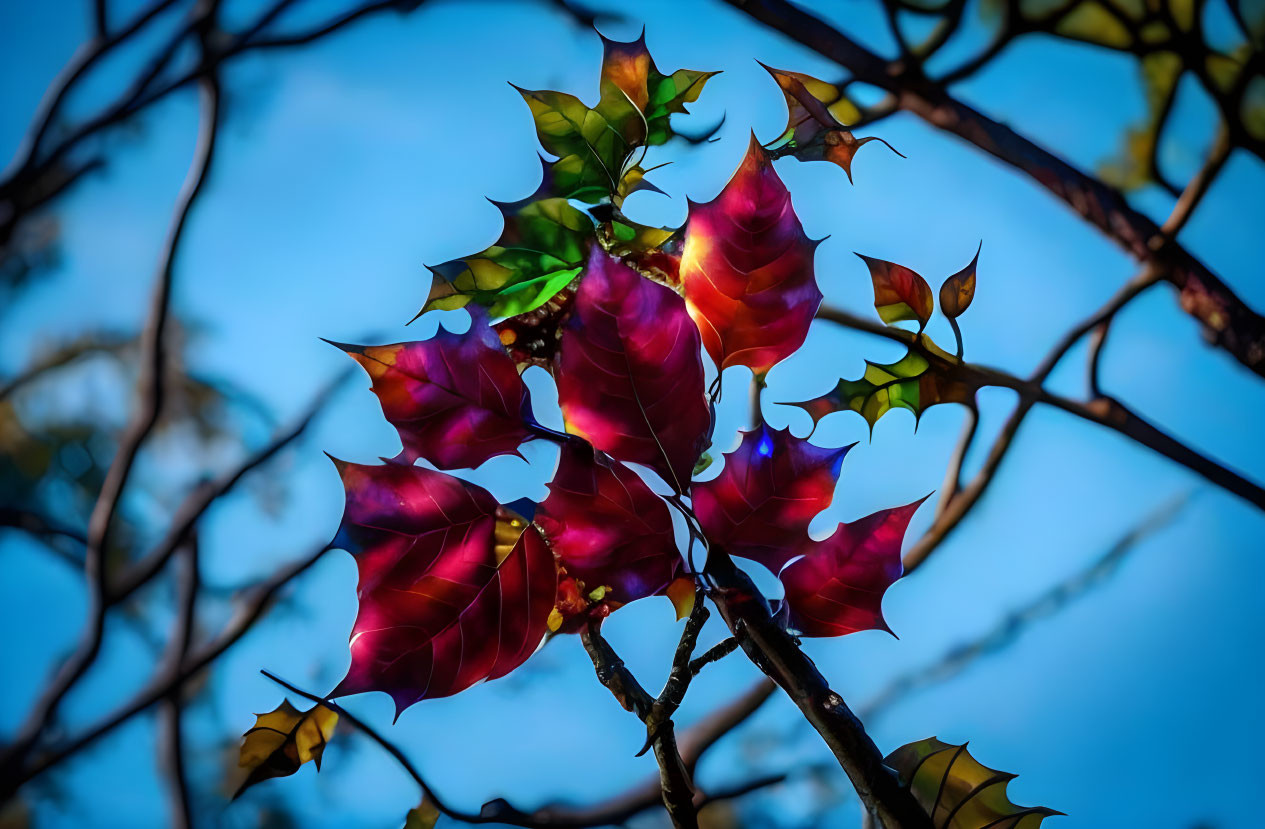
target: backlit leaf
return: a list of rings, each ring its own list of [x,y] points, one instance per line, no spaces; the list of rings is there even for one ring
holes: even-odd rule
[[[779,575],[786,592],[790,626],[804,635],[816,637],[837,636],[868,629],[890,630],[882,617],[881,604],[883,594],[902,574],[901,543],[909,521],[922,501],[905,506],[881,511],[851,523],[841,523],[832,536],[822,541],[810,541],[798,551],[805,555],[787,566]]]
[[[569,432],[586,438],[593,446],[619,460],[648,465],[678,492],[683,492],[710,434],[711,414],[704,392],[699,333],[686,312],[684,301],[673,291],[647,279],[595,247],[579,287],[574,310],[565,325],[556,370],[560,406]]]
[[[620,42],[602,38],[604,50],[602,76],[603,84],[610,84],[622,91],[643,114],[646,122],[645,143],[652,146],[664,143],[671,138],[670,115],[687,112],[686,104],[696,101],[708,79],[718,73],[682,69],[665,76],[657,68],[646,47],[643,31],[637,40],[630,42]],[[603,98],[608,93],[604,85]]]
[[[970,305],[975,294],[976,278],[976,272],[979,254],[978,249],[976,255],[966,267],[946,279],[939,289],[939,299],[942,312],[946,317],[955,318],[961,315]]]
[[[932,737],[902,746],[886,757],[884,763],[896,771],[900,780],[930,817],[933,829],[1036,829],[1046,817],[1064,814],[1046,807],[1022,807],[1011,802],[1006,791],[1008,785],[1017,775],[988,768],[974,759],[964,744],[960,746],[949,744]]]
[[[238,797],[248,788],[267,779],[292,775],[306,762],[313,761],[319,771],[323,751],[337,724],[338,715],[328,707],[319,704],[307,711],[301,711],[292,706],[287,699],[272,712],[256,715],[256,724],[244,734],[239,754],[238,767],[249,770],[249,774],[233,796]]]
[[[722,370],[731,365],[746,365],[759,375],[800,348],[822,298],[815,281],[813,259],[817,243],[808,239],[791,205],[790,196],[765,151],[753,138],[741,166],[716,198],[705,204],[691,203],[680,269],[682,288],[691,314],[698,326],[709,355]]]
[[[979,380],[973,373],[966,371],[958,358],[942,350],[926,334],[919,334],[915,341],[921,348],[910,350],[902,359],[888,365],[868,361],[865,373],[858,380],[840,380],[835,389],[815,399],[791,404],[804,408],[816,422],[829,413],[850,410],[860,413],[872,428],[882,416],[893,409],[906,409],[913,413],[917,422],[925,411],[933,405],[950,402],[971,404],[979,387]]]
[[[594,224],[592,219],[560,197],[549,195],[553,184],[547,169],[544,181],[535,194],[521,201],[509,203],[492,202],[503,214],[504,228],[497,242],[479,253],[431,267],[433,277],[432,288],[421,313],[434,309],[449,310],[464,307],[473,302],[486,308],[493,317],[507,317],[537,309],[567,286],[580,271],[589,246],[594,238]]]
[[[792,556],[799,554],[801,546],[808,540],[807,531],[811,520],[830,505],[844,455],[851,448],[823,449],[791,434],[789,430],[773,430],[764,424],[744,434],[738,449],[725,456],[725,466],[715,479],[695,484],[692,491],[694,510],[710,543],[732,554],[759,561],[776,574]]]
[[[839,87],[801,73],[789,72],[764,66],[782,89],[788,109],[788,124],[786,130],[769,148],[779,155],[789,154],[801,161],[825,160],[840,166],[852,182],[851,164],[859,148],[875,139],[896,152],[885,140],[872,136],[858,139],[845,126],[860,119],[861,113]]]
[[[516,453],[523,442],[532,438],[529,394],[512,360],[482,314],[475,313],[469,331],[459,334],[441,329],[430,340],[379,346],[338,345],[355,359],[369,374],[387,420],[397,428],[404,447],[402,460],[410,462],[420,457],[442,469],[476,467],[493,456]]]
[[[549,486],[550,494],[537,510],[535,520],[566,573],[578,582],[577,589],[594,603],[613,610],[636,599],[662,593],[681,573],[682,559],[675,545],[672,521],[667,505],[627,466],[597,453],[586,442],[574,438],[563,445],[557,470]],[[593,596],[600,589],[600,597]]]
[[[557,573],[553,558],[539,532],[521,517],[498,505],[486,490],[442,472],[395,463],[373,466],[336,462],[346,490],[346,508],[335,544],[355,555],[360,577],[358,592],[360,607],[351,638],[351,667],[335,692],[336,696],[379,690],[392,695],[398,713],[419,700],[455,694],[479,681],[503,676],[525,661],[541,642],[557,590]]]
[[[871,275],[874,292],[874,305],[881,319],[888,324],[904,320],[918,320],[920,330],[925,327],[935,309],[931,290],[925,279],[911,269],[894,263],[857,254],[866,263]]]

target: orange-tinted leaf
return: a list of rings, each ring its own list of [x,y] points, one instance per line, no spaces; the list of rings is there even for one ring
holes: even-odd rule
[[[682,287],[691,315],[699,327],[709,355],[720,368],[744,364],[760,375],[801,347],[822,297],[815,281],[813,259],[817,243],[807,238],[792,208],[790,196],[765,152],[753,138],[742,164],[720,194],[708,204],[691,203],[680,270]]]
[[[931,290],[925,279],[911,269],[894,263],[857,254],[866,263],[872,279],[875,299],[874,303],[881,319],[888,324],[904,320],[918,320],[920,329],[926,326],[934,310],[934,302]]]
[[[937,829],[1036,829],[1046,817],[1064,814],[1045,807],[1022,807],[1011,802],[1006,791],[1008,785],[1017,775],[988,768],[974,759],[964,744],[960,746],[949,744],[932,737],[903,746],[886,757],[884,763],[897,772],[899,779],[931,818],[931,825]]]
[[[725,456],[725,466],[714,480],[696,483],[692,491],[694,510],[710,543],[731,554],[759,561],[776,574],[790,558],[802,552],[801,547],[808,541],[807,530],[812,519],[830,505],[846,448],[823,449],[791,434],[788,430],[773,430],[764,425],[745,433],[737,450]]]
[[[542,640],[558,587],[554,560],[539,532],[519,516],[499,506],[486,490],[442,472],[395,463],[373,466],[336,462],[346,490],[346,508],[335,544],[355,555],[359,571],[359,610],[351,638],[351,667],[335,692],[337,696],[377,690],[390,694],[398,712],[423,699],[452,695],[480,681],[504,676],[527,659]]]
[[[678,492],[684,491],[711,431],[711,413],[705,394],[698,332],[686,312],[684,301],[670,289],[649,280],[595,247],[580,284],[573,311],[566,323],[556,366],[559,401],[568,431],[587,439],[593,446],[619,460],[648,465]]]
[[[859,147],[877,139],[898,155],[897,151],[883,139],[872,136],[858,139],[844,126],[860,119],[861,113],[838,86],[824,82],[805,74],[778,70],[764,65],[783,91],[788,109],[788,126],[782,135],[769,147],[781,154],[789,154],[802,161],[825,160],[840,166],[852,182],[851,163]]]
[[[669,115],[688,112],[685,105],[698,99],[707,80],[717,73],[681,69],[669,75],[662,74],[657,68],[646,47],[643,31],[636,41],[620,42],[602,37],[604,51],[602,72],[603,96],[608,96],[607,84],[620,90],[644,116],[646,127],[645,141],[649,145],[662,144],[672,137]]]
[[[979,254],[978,250],[973,259],[965,268],[947,278],[939,290],[940,307],[946,317],[955,318],[961,315],[970,305],[973,300],[976,284],[976,272]]]
[[[664,592],[682,570],[682,560],[675,544],[671,517],[665,502],[652,492],[635,472],[623,464],[599,454],[583,440],[571,439],[562,446],[558,468],[549,487],[550,494],[536,512],[535,520],[566,573],[578,582],[577,589],[592,602],[613,610],[628,602]]]
[[[420,457],[442,469],[476,467],[493,456],[516,453],[523,442],[533,437],[529,393],[515,366],[483,314],[475,312],[468,331],[460,334],[441,329],[430,340],[379,346],[355,346],[335,343],[366,369],[387,420],[397,428],[405,450],[401,459],[410,462]]]
[[[881,604],[884,591],[902,575],[901,544],[907,525],[923,499],[906,506],[880,511],[851,523],[841,523],[832,536],[820,542],[810,542],[799,550],[804,556],[788,565],[779,576],[786,590],[790,626],[806,636],[837,636],[868,629],[890,630],[882,617]]]

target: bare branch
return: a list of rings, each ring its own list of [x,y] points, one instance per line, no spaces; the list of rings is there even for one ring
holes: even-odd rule
[[[182,686],[171,690],[162,703],[159,714],[160,752],[170,792],[173,829],[190,829],[193,825],[193,811],[190,788],[184,755]],[[200,588],[199,544],[195,534],[183,546],[183,566],[177,578],[177,614],[168,651],[169,672],[178,671],[192,644],[196,624],[197,604]]]
[[[332,548],[325,542],[304,556],[280,569],[271,577],[245,593],[237,611],[215,639],[200,648],[193,650],[178,669],[168,668],[159,671],[145,688],[105,718],[62,744],[38,755],[35,761],[0,778],[0,801],[7,799],[22,785],[68,759],[165,698],[208,667],[247,633],[271,607],[280,591],[319,560]]]
[[[883,756],[841,697],[829,687],[828,683],[797,643],[775,620],[757,588],[721,549],[713,548],[708,560],[708,573],[718,586],[711,595],[726,622],[753,663],[780,686],[822,737],[851,781],[866,809],[874,814],[883,829],[918,829],[931,826],[931,821],[910,793],[883,763]]]
[[[1010,613],[977,639],[950,648],[935,662],[891,681],[860,709],[867,722],[879,716],[912,693],[947,680],[961,673],[981,658],[1001,651],[1013,644],[1033,624],[1051,617],[1113,576],[1125,559],[1141,542],[1172,523],[1190,499],[1185,496],[1168,502],[1146,517],[1116,541],[1109,549],[1083,569],[1044,591],[1036,597]]]
[[[89,520],[85,558],[85,572],[90,585],[89,625],[82,642],[47,687],[0,760],[0,767],[9,773],[14,764],[19,764],[54,718],[63,699],[94,662],[102,644],[107,606],[108,574],[104,562],[112,524],[140,447],[159,420],[164,397],[167,363],[165,338],[177,252],[191,211],[204,188],[214,157],[220,113],[220,87],[215,75],[205,75],[200,82],[200,124],[198,142],[190,169],[177,201],[172,224],[162,251],[148,319],[141,341],[141,394],[139,404],[123,436]]]

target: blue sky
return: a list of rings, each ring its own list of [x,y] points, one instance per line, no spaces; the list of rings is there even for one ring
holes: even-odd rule
[[[1020,773],[1011,797],[1067,811],[1059,826],[1251,827],[1265,718],[1259,706],[1265,518],[1247,504],[1121,437],[1055,411],[1037,410],[1028,420],[988,497],[921,570],[889,591],[885,614],[900,640],[875,631],[806,645],[837,689],[858,706],[895,675],[928,662],[1099,555],[1120,534],[1174,495],[1197,493],[1169,528],[1141,544],[1114,579],[961,676],[910,697],[868,725],[884,750],[930,735],[970,745],[982,763]],[[176,309],[202,328],[189,357],[196,371],[226,378],[264,398],[280,422],[295,416],[347,359],[318,339],[383,342],[426,337],[438,322],[429,317],[405,329],[430,284],[422,266],[482,248],[499,233],[499,214],[483,198],[517,199],[537,185],[537,147],[526,107],[506,82],[596,96],[598,37],[539,5],[487,2],[430,4],[409,17],[379,16],[310,49],[244,59],[227,75],[229,114],[214,179],[193,217],[177,269]],[[808,235],[820,239],[816,275],[829,304],[872,314],[869,278],[853,251],[902,262],[936,283],[968,262],[982,238],[977,300],[962,320],[968,358],[1026,374],[1061,333],[1116,291],[1137,266],[1028,179],[903,114],[874,129],[909,158],[868,146],[856,159],[854,187],[831,165],[777,162]],[[451,800],[470,809],[498,795],[524,805],[614,793],[654,771],[650,758],[633,758],[642,730],[597,683],[576,639],[560,639],[535,656],[518,675],[410,709],[394,727],[386,695],[364,695],[347,704],[386,730]],[[192,93],[159,105],[135,134],[117,137],[113,164],[62,202],[63,263],[3,313],[0,377],[16,371],[42,347],[87,328],[139,326],[171,204],[191,155],[195,110]],[[833,79],[838,70],[717,2],[638,3],[632,20],[603,29],[614,38],[634,36],[642,22],[660,68],[724,69],[693,108],[696,126],[727,118],[714,144],[656,149],[650,160],[674,161],[654,181],[672,196],[636,195],[627,212],[647,222],[681,223],[687,198],[711,199],[739,163],[750,129],[767,142],[784,126],[782,96],[755,61]],[[1132,304],[1116,323],[1103,367],[1106,388],[1157,424],[1258,481],[1265,480],[1265,384],[1202,341],[1165,286]],[[203,524],[206,580],[231,584],[259,576],[332,534],[341,512],[341,487],[322,451],[362,463],[398,451],[398,440],[358,376],[282,466],[289,494],[280,516],[261,511],[248,488],[216,507]],[[193,721],[194,770],[210,787],[227,735],[239,734],[281,698],[260,667],[321,691],[342,677],[355,607],[355,565],[339,551],[303,579],[292,601],[223,660]],[[1087,47],[1028,41],[958,90],[962,97],[1086,169],[1102,161],[1145,108],[1131,61]],[[19,722],[44,674],[73,642],[84,616],[82,584],[19,534],[0,534],[0,665],[0,733]],[[813,436],[825,446],[863,441],[847,458],[834,506],[813,523],[815,532],[938,489],[963,413],[940,406],[918,425],[902,412],[881,420],[869,441],[860,417],[832,415]],[[410,781],[371,744],[343,738],[330,747],[325,770],[263,785],[226,812],[208,799],[212,823],[243,827],[266,800],[284,798],[310,826],[396,826],[418,797]],[[148,721],[136,722],[67,766],[38,812],[40,826],[160,826],[166,821]],[[85,33],[81,2],[0,6],[0,156],[9,157],[42,90]],[[1255,308],[1265,308],[1262,262],[1265,170],[1245,154],[1234,157],[1181,238]],[[829,760],[828,752],[779,698],[700,767],[704,784]],[[817,324],[803,352],[771,373],[768,401],[803,399],[860,372],[863,360],[899,357],[892,343]],[[664,677],[678,630],[666,601],[649,599],[619,611],[607,625],[611,641],[649,687]],[[70,726],[90,721],[144,683],[152,657],[125,629],[66,710]],[[1211,134],[1211,108],[1193,85],[1179,96],[1177,129],[1162,158],[1174,175],[1192,172]],[[531,446],[527,460],[495,458],[471,477],[505,499],[541,495],[553,460],[548,447]],[[685,726],[757,675],[736,655],[702,675],[680,714]],[[851,0],[829,6],[833,22],[881,50],[887,38],[875,4]],[[191,459],[170,445],[141,468],[153,481],[189,483],[200,461],[227,468],[231,453]],[[817,791],[803,779],[751,800],[794,826]],[[1010,392],[986,391],[976,466],[1014,401]],[[88,383],[58,404],[118,415],[117,399]],[[733,394],[721,409],[716,448],[733,448],[745,397]],[[1052,379],[1060,392],[1084,394],[1083,346]],[[808,432],[804,413],[778,405],[765,408],[770,423]],[[1171,201],[1157,191],[1138,194],[1136,204],[1161,219]],[[857,805],[843,801],[824,825],[851,825]],[[109,66],[88,94],[102,94],[125,68]],[[533,394],[549,412],[548,381],[533,375]],[[930,505],[915,517],[911,538],[930,523]]]

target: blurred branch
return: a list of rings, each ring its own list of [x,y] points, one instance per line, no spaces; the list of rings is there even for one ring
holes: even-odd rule
[[[189,780],[185,763],[183,729],[183,686],[178,686],[171,691],[162,702],[159,714],[160,755],[170,791],[172,810],[171,829],[191,829],[194,823]],[[177,580],[177,615],[169,645],[169,671],[177,671],[189,653],[195,631],[197,604],[200,589],[199,548],[196,534],[185,542],[182,548],[182,567]]]
[[[1250,308],[1202,262],[1169,236],[1148,217],[1131,207],[1119,191],[1084,173],[1008,127],[988,117],[953,97],[944,84],[898,62],[890,63],[823,21],[784,0],[727,0],[732,5],[762,23],[850,70],[857,80],[879,87],[895,97],[900,108],[975,145],[981,150],[1022,171],[1065,203],[1139,262],[1156,267],[1158,275],[1179,289],[1181,308],[1201,322],[1210,339],[1255,373],[1265,376],[1265,318]],[[1239,81],[1245,84],[1250,76],[1250,66],[1239,72]]]
[[[141,386],[139,403],[123,436],[89,520],[85,552],[85,573],[90,585],[89,626],[79,647],[50,682],[0,759],[0,768],[7,773],[22,762],[43,731],[54,721],[62,700],[95,661],[103,640],[107,607],[108,575],[105,559],[111,528],[130,474],[141,447],[159,419],[166,390],[167,358],[165,341],[177,252],[192,208],[203,191],[214,158],[220,113],[220,89],[217,77],[209,73],[200,82],[200,122],[197,148],[175,208],[172,223],[162,250],[148,320],[141,338]]]
[[[117,353],[135,342],[135,338],[111,332],[101,332],[80,337],[55,349],[0,385],[0,400],[6,399],[25,385],[42,377],[47,373],[70,365],[85,357],[100,353]]]
[[[1172,211],[1162,227],[1162,232],[1172,239],[1176,237],[1189,220],[1228,160],[1232,150],[1226,130],[1222,129],[1215,140],[1208,156],[1198,172],[1193,176],[1179,197]]]
[[[194,649],[179,666],[169,664],[161,667],[147,685],[119,708],[79,734],[35,757],[34,761],[0,778],[0,803],[8,799],[23,784],[65,761],[159,702],[197,676],[249,632],[271,607],[282,589],[317,562],[332,548],[325,542],[297,560],[282,567],[269,578],[242,594],[237,611],[216,637],[204,646]]]
[[[869,722],[914,692],[945,681],[961,673],[981,658],[1001,652],[1020,638],[1031,625],[1053,616],[1113,576],[1130,553],[1143,541],[1175,521],[1190,499],[1188,495],[1167,502],[1139,522],[1086,567],[1044,591],[1035,598],[1008,614],[980,637],[949,649],[942,657],[931,664],[893,680],[861,708],[861,716]]]

